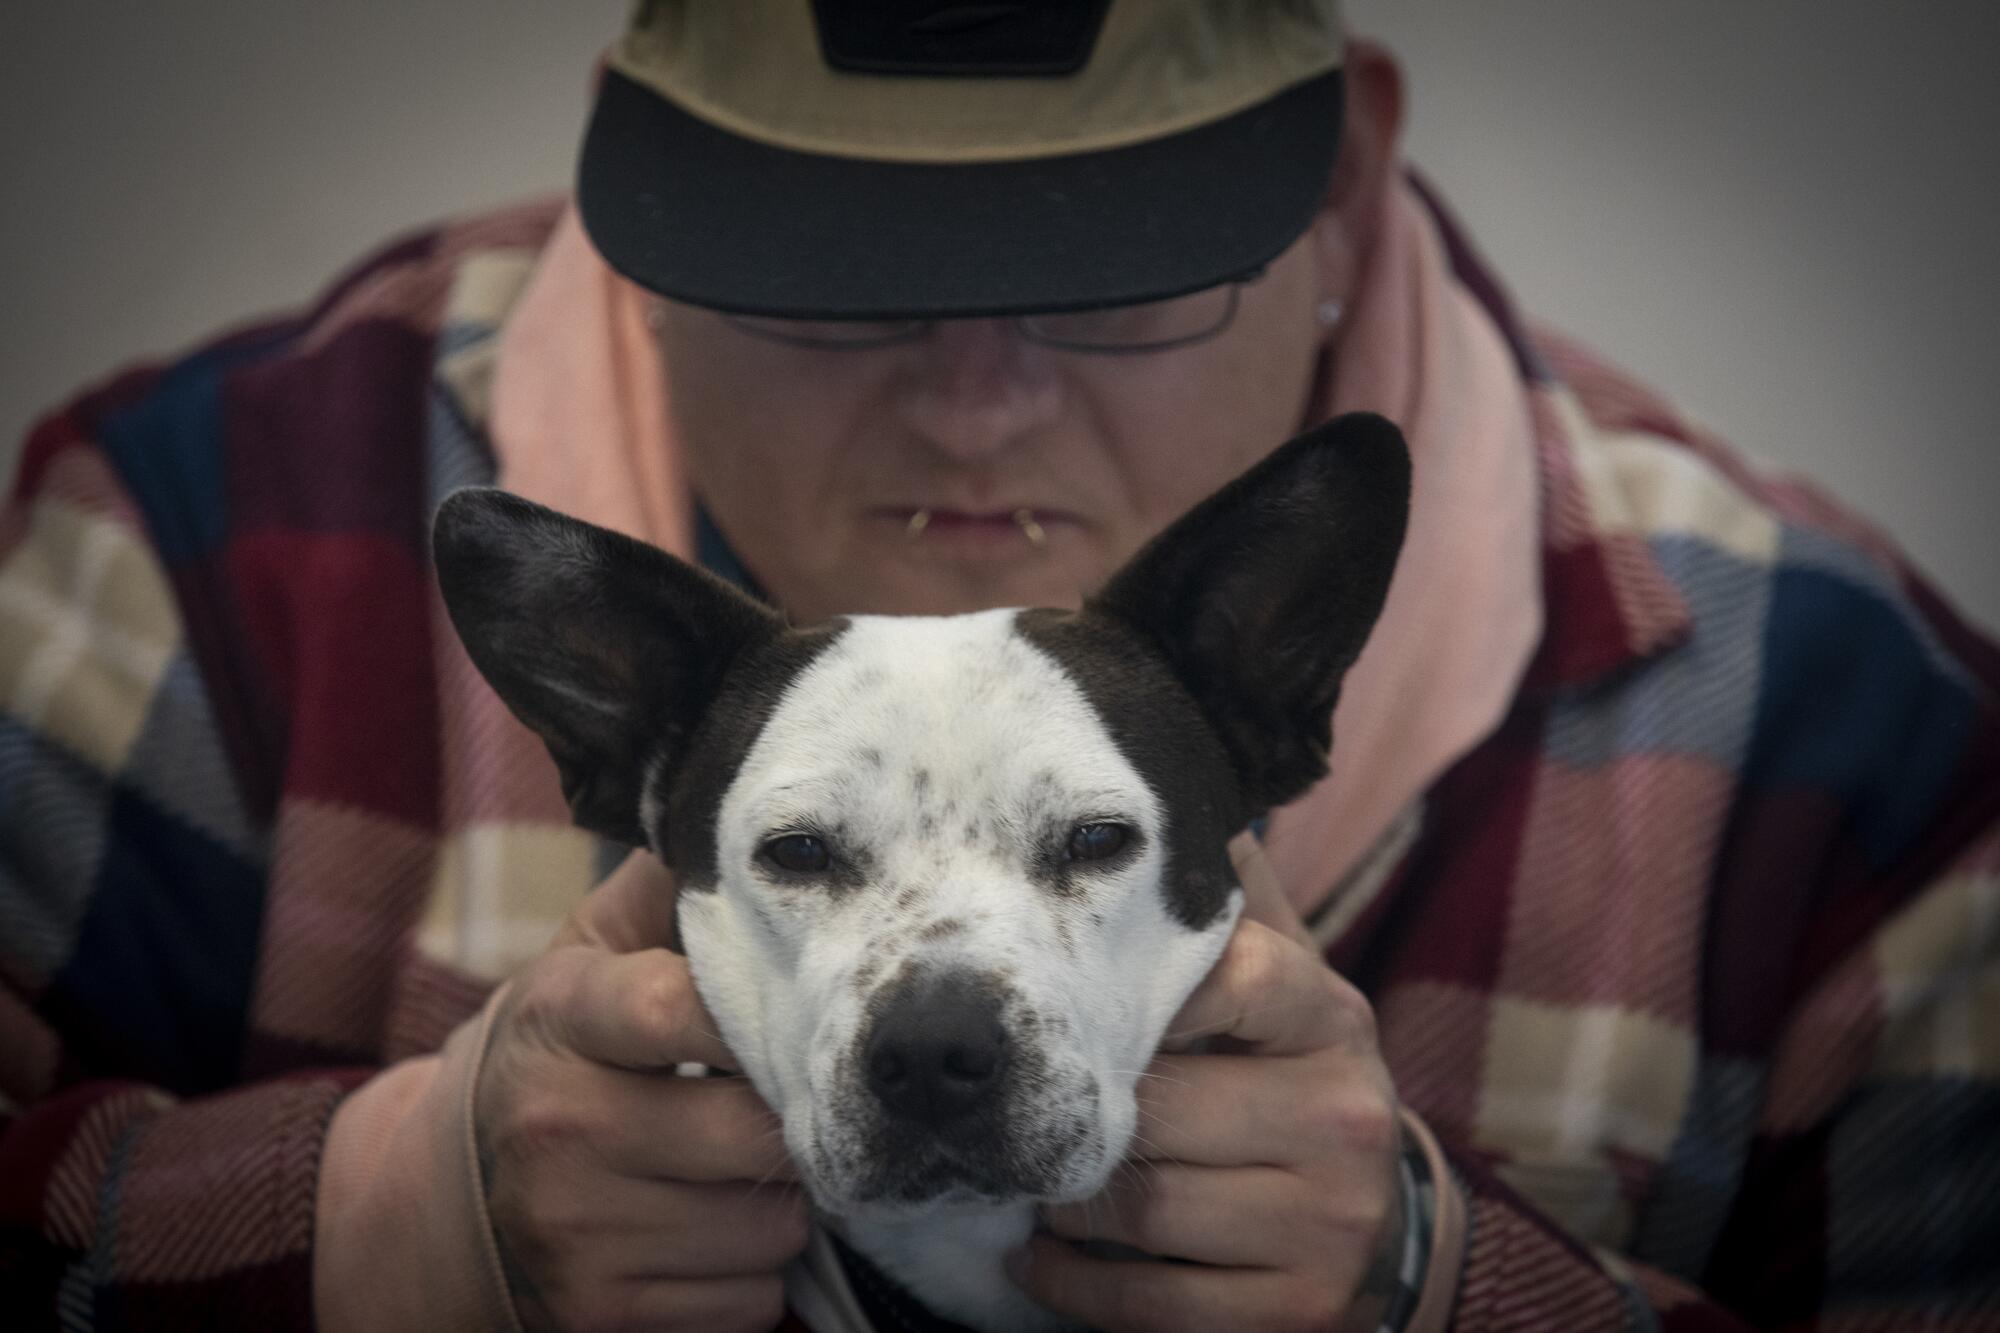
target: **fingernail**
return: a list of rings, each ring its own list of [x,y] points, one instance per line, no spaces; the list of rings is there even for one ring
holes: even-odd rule
[[[1028,1248],[1022,1247],[1006,1252],[1003,1257],[1003,1269],[1008,1277],[1018,1285],[1025,1285],[1031,1264],[1031,1253]]]

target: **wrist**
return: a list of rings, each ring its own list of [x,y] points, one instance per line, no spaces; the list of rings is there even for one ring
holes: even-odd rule
[[[1404,1156],[1416,1178],[1416,1196],[1427,1219],[1422,1229],[1423,1254],[1410,1285],[1413,1300],[1399,1327],[1399,1333],[1443,1333],[1451,1320],[1468,1237],[1467,1204],[1462,1188],[1434,1135],[1418,1116],[1405,1106],[1400,1112],[1404,1143],[1411,1151]]]
[[[350,1094],[333,1115],[321,1163],[314,1224],[313,1297],[316,1325],[329,1333],[511,1329],[517,1326],[493,1257],[493,1245],[471,1144],[471,1099],[494,1005],[457,1030],[438,1054],[406,1060],[380,1073]]]
[[[1423,1282],[1432,1220],[1421,1178],[1425,1171],[1422,1149],[1405,1130],[1400,1136],[1388,1209],[1377,1236],[1374,1254],[1339,1326],[1339,1333],[1401,1333],[1407,1324]]]

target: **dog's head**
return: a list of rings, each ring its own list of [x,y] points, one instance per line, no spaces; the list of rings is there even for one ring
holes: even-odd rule
[[[782,1118],[789,1147],[821,1205],[838,1214],[932,1202],[1081,1199],[1103,1186],[1135,1130],[1135,1084],[1174,1013],[1220,952],[1242,904],[1224,845],[1234,834],[1323,775],[1338,685],[1380,610],[1403,534],[1410,470],[1400,434],[1381,418],[1351,416],[1289,444],[1165,531],[1078,612],[1006,610],[936,618],[858,617],[800,629],[714,578],[659,551],[495,491],[460,491],[439,510],[434,547],[446,603],[473,660],[516,714],[546,740],[579,823],[654,851],[681,876],[678,927],[701,993],[750,1078]]]

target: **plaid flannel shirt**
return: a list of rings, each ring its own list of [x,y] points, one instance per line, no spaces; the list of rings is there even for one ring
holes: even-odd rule
[[[1526,332],[1458,232],[1445,223],[1456,273],[1513,344],[1538,427],[1548,629],[1514,708],[1496,734],[1441,776],[1321,927],[1332,959],[1370,994],[1399,1093],[1444,1140],[1469,1203],[1470,1235],[1453,1316],[1456,1329],[2000,1327],[2000,656],[1864,525],[1800,485],[1768,479],[1636,385],[1554,335]],[[329,1115],[343,1093],[388,1061],[434,1048],[508,969],[532,954],[617,853],[568,826],[547,760],[472,674],[442,618],[427,560],[427,519],[444,492],[493,475],[481,429],[498,328],[556,214],[539,206],[443,228],[377,254],[305,313],[112,382],[45,420],[31,435],[0,528],[0,1299],[18,1327],[307,1326],[316,1165]]]

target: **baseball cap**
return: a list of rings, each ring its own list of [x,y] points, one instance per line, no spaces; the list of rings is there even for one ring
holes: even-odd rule
[[[1090,308],[1165,298],[1253,274],[1303,232],[1323,199],[1339,143],[1344,45],[1336,0],[1021,0],[1007,4],[914,0],[637,0],[629,27],[607,58],[580,161],[577,202],[587,231],[608,263],[641,286],[679,301],[733,313],[812,319],[975,316]]]

